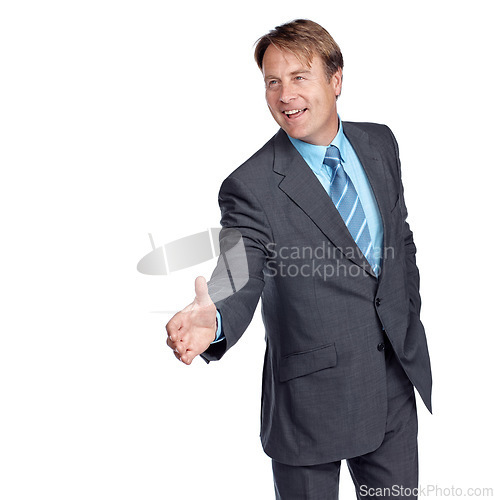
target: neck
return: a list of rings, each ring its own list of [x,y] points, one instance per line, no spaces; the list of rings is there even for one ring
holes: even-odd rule
[[[336,112],[335,115],[330,121],[326,129],[319,137],[312,139],[304,140],[306,139],[301,138],[303,141],[314,145],[327,147],[333,141],[337,134],[339,130],[339,118]]]

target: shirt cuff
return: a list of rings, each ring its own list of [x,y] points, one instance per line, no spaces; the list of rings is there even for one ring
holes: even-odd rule
[[[217,343],[225,339],[225,337],[222,331],[222,327],[221,316],[220,312],[217,309],[216,316],[217,322],[217,326],[216,337],[212,344]]]

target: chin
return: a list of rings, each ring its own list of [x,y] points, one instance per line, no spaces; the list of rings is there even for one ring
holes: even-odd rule
[[[307,135],[299,131],[293,131],[292,129],[291,133],[289,130],[285,130],[290,137],[300,140],[305,141],[306,136]]]

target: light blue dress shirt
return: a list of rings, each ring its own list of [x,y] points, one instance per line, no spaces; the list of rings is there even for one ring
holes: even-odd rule
[[[331,180],[330,175],[323,163],[327,147],[334,145],[339,149],[342,160],[342,166],[354,185],[361,202],[366,217],[373,246],[375,261],[380,268],[382,255],[383,233],[383,225],[378,206],[368,179],[364,169],[355,151],[344,133],[342,121],[339,119],[339,128],[336,136],[328,146],[313,145],[288,136],[291,142],[312,170],[328,194]],[[215,343],[224,339],[221,327],[221,316],[218,310],[217,315],[218,325]]]
[[[347,138],[344,134],[342,121],[340,120],[337,134],[329,146],[321,146],[310,144],[288,136],[293,145],[301,155],[312,170],[328,194],[331,180],[328,170],[323,164],[324,159],[327,148],[331,145],[335,146],[339,149],[342,160],[342,166],[354,185],[361,202],[366,217],[373,246],[375,262],[380,266],[381,262],[383,238],[383,228],[382,221],[377,203],[365,171],[355,151]]]

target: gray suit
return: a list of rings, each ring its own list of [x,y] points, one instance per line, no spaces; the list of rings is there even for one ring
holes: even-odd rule
[[[309,167],[281,130],[260,150],[225,180],[219,194],[223,226],[241,231],[246,249],[249,271],[249,282],[232,296],[215,303],[222,316],[225,340],[212,346],[201,356],[208,361],[217,360],[238,341],[250,322],[260,297],[266,334],[266,348],[263,376],[261,422],[261,439],[265,452],[276,461],[290,465],[314,465],[362,455],[378,448],[384,437],[388,407],[384,343],[389,341],[399,363],[431,411],[431,370],[425,334],[420,318],[419,274],[415,261],[416,248],[407,222],[397,144],[388,127],[376,124],[343,122],[344,132],[355,150],[366,172],[379,207],[384,229],[382,272],[377,279],[354,241],[331,200]]]

